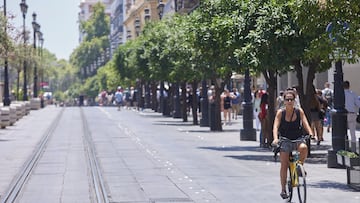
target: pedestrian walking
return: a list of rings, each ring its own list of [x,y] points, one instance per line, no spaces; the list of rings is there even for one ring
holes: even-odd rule
[[[260,145],[260,146],[265,148],[269,147],[271,143],[269,143],[270,137],[271,128],[269,123],[268,114],[268,92],[267,94],[266,92],[262,94],[260,104],[260,110],[258,115],[261,125]]]
[[[315,139],[315,137],[316,136],[317,144],[320,144],[321,141],[323,141],[322,135],[323,133],[321,118],[321,106],[320,99],[316,91],[314,85],[313,88],[313,94],[311,95],[309,107],[310,107],[310,113],[311,127],[313,131],[314,131],[316,135],[313,134],[314,136],[312,139]]]
[[[280,109],[284,107],[284,98],[283,97],[284,91],[281,90],[279,93],[279,95],[276,100],[276,105],[277,109]]]
[[[239,114],[240,110],[241,96],[237,89],[238,88],[233,88],[233,90],[231,94],[232,94],[234,98],[231,100],[232,114],[232,118],[236,120],[237,120],[237,115]]]
[[[351,142],[356,142],[355,129],[356,131],[356,122],[357,112],[359,111],[360,105],[360,100],[359,100],[357,95],[352,91],[350,89],[350,83],[349,81],[345,81],[343,84],[345,96],[345,108],[347,111],[347,123],[351,138]]]
[[[260,111],[260,105],[261,97],[260,90],[256,90],[254,93],[253,102],[253,110],[255,121],[255,126],[257,131],[260,131],[261,127],[260,122],[258,115]]]
[[[327,106],[325,114],[324,125],[325,126],[327,127],[327,132],[330,132],[331,124],[331,113],[330,113],[333,108],[333,95],[334,95],[333,91],[330,87],[330,83],[328,82],[327,81],[324,85],[324,89],[322,90],[322,94],[326,100],[327,102]]]
[[[222,95],[221,94],[221,98],[223,106],[224,121],[224,125],[231,125],[231,100],[236,97],[231,95],[228,89],[225,89]],[[228,118],[228,123],[227,121]]]
[[[115,94],[115,101],[118,108],[118,111],[122,110],[121,109],[122,104],[123,100],[122,88],[120,86],[117,88],[117,92]]]

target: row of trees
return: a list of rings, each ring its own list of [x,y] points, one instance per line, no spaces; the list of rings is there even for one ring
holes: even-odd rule
[[[32,93],[32,88],[34,75],[33,68],[35,64],[38,68],[38,82],[47,82],[49,85],[49,89],[40,88],[40,91],[50,91],[55,92],[55,97],[59,100],[64,100],[67,95],[63,93],[76,81],[75,72],[71,65],[65,59],[58,60],[54,54],[45,49],[41,50],[40,46],[35,52],[29,36],[30,36],[31,30],[26,30],[24,35],[23,31],[23,27],[17,28],[12,21],[16,16],[9,14],[7,17],[0,15],[0,63],[4,64],[5,57],[8,61],[9,73],[9,80],[10,82],[9,87],[11,92],[17,100],[22,100],[24,77],[23,67],[27,66],[27,82],[28,90]],[[24,45],[24,37],[26,42]],[[7,28],[5,33],[5,27]]]
[[[309,112],[308,97],[313,94],[312,85],[316,73],[329,69],[333,61],[340,60],[340,56],[347,55],[346,60],[352,64],[359,56],[358,52],[360,43],[360,5],[357,1],[279,0],[206,0],[201,2],[201,6],[189,15],[173,15],[156,22],[147,22],[140,36],[134,40],[128,41],[118,48],[112,60],[98,70],[96,75],[85,78],[82,86],[72,90],[80,90],[89,96],[95,97],[101,89],[113,89],[120,84],[124,86],[134,85],[138,78],[145,83],[155,83],[159,81],[167,81],[173,84],[182,84],[191,83],[195,87],[202,80],[208,80],[216,88],[216,96],[217,120],[215,130],[221,130],[220,103],[220,94],[230,79],[232,72],[244,73],[247,68],[252,75],[262,74],[266,79],[270,101],[269,110],[270,118],[274,117],[274,102],[277,84],[277,76],[290,71],[296,73],[298,80],[298,90],[305,112]],[[108,27],[102,25],[109,25],[103,5],[97,4],[94,8],[94,13],[90,20],[81,25],[87,34],[85,40],[72,54],[71,62],[77,69],[78,73],[92,62],[98,54],[102,52],[109,46],[107,39],[109,32]],[[334,54],[334,50],[338,50],[338,54]]]
[[[253,75],[263,74],[267,82],[270,101],[270,118],[274,118],[274,100],[276,93],[276,77],[290,71],[296,72],[298,80],[298,87],[299,95],[305,111],[310,111],[307,107],[309,95],[313,95],[312,86],[316,72],[322,72],[330,68],[332,60],[340,60],[339,55],[347,55],[346,60],[351,63],[357,61],[360,38],[360,22],[359,13],[360,5],[355,1],[277,0],[251,0],[207,0],[202,2],[198,9],[189,15],[183,16],[175,15],[156,22],[148,22],[139,38],[128,42],[124,45],[120,46],[111,64],[117,71],[121,78],[133,81],[137,78],[147,81],[157,81],[164,80],[173,83],[181,82],[186,83],[208,79],[216,87],[216,99],[217,109],[220,110],[220,94],[230,78],[232,72],[242,73],[248,68]],[[220,111],[216,111],[217,125],[216,130],[221,130]],[[335,56],[333,51],[339,48],[341,53]],[[331,22],[331,30],[325,31]],[[304,77],[303,73],[304,69],[308,71]],[[351,49],[353,55],[348,55]]]

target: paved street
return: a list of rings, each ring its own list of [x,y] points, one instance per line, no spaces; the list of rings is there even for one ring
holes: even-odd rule
[[[275,202],[284,202],[279,195],[280,190],[279,171],[280,164],[273,161],[271,150],[259,148],[258,142],[248,141],[239,141],[239,131],[242,127],[241,117],[230,126],[224,126],[224,132],[210,132],[209,129],[191,125],[191,122],[184,123],[179,119],[168,118],[150,111],[139,112],[132,110],[117,111],[115,107],[83,107],[84,113],[86,117],[106,185],[110,202]],[[46,161],[41,166],[41,173],[37,167],[36,175],[30,178],[21,202],[44,202],[45,198],[36,200],[36,193],[43,191],[42,196],[46,196],[46,187],[34,183],[54,170],[54,165],[50,165],[51,161],[64,155],[72,160],[63,160],[70,164],[64,169],[68,174],[59,187],[62,192],[56,202],[83,202],[88,196],[84,190],[86,186],[83,174],[68,172],[83,170],[85,157],[81,152],[81,136],[76,136],[81,132],[74,126],[78,125],[78,107],[67,107],[64,114],[64,118],[59,125],[64,133],[57,133],[50,141],[48,147],[55,151],[63,150],[63,153],[45,153]],[[7,188],[43,135],[61,109],[49,106],[38,111],[33,111],[13,126],[0,130],[0,195],[3,196]],[[331,133],[327,133],[324,137],[325,141],[319,146],[313,145],[313,153],[305,165],[308,175],[308,202],[360,202],[360,193],[349,188],[346,183],[346,173],[344,169],[328,169],[326,163],[326,153],[331,145]],[[31,198],[26,191],[34,191]],[[296,195],[293,202],[297,202]],[[86,197],[82,200],[79,196]]]

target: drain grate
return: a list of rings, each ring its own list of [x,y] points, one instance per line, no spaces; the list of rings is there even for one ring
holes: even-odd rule
[[[167,203],[176,202],[193,202],[191,199],[187,198],[153,198],[155,199],[150,199],[149,202],[152,203],[164,203],[169,202]]]

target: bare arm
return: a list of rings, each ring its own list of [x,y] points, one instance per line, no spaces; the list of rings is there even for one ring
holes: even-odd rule
[[[282,115],[282,111],[281,109],[277,111],[274,122],[273,129],[273,144],[277,144],[279,140],[278,134],[278,130],[281,120]]]
[[[302,108],[299,108],[301,120],[302,122],[302,124],[304,128],[309,134],[310,135],[314,135],[314,134],[309,124],[304,112]]]

